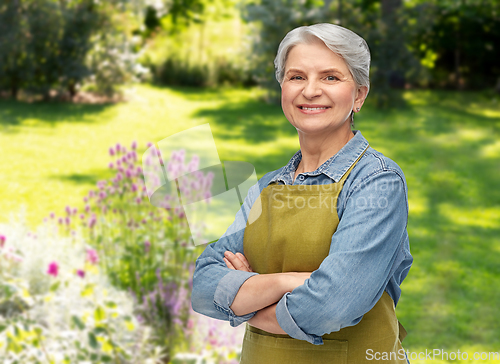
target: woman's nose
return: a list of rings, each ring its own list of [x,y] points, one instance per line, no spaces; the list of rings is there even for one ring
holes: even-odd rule
[[[322,95],[322,91],[320,83],[315,81],[307,81],[306,85],[305,85],[303,90],[302,93],[305,98],[311,99]]]

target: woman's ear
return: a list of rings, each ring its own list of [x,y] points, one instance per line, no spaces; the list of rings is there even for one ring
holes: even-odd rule
[[[362,86],[358,88],[356,98],[354,104],[354,110],[356,110],[362,106],[367,96],[368,92],[368,88],[366,86]]]

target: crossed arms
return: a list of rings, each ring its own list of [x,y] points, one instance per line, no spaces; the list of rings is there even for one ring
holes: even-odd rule
[[[286,292],[290,292],[295,288],[303,284],[305,280],[309,278],[311,274],[310,272],[288,272],[284,273],[262,274],[252,276],[243,283],[230,307],[236,315],[241,316],[256,311],[258,312],[248,321],[250,325],[274,334],[287,334],[279,325],[275,313],[277,303]],[[227,250],[223,259],[229,269],[238,270],[249,272],[253,272],[251,267],[244,255],[238,252],[235,254]]]

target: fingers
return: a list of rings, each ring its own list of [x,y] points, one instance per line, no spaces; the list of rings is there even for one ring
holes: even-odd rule
[[[235,255],[239,258],[242,263],[246,266],[247,270],[251,272],[252,270],[252,269],[249,263],[244,255],[238,252]]]
[[[230,263],[228,259],[224,257],[223,259],[226,264],[226,266],[230,269],[236,270],[235,269],[235,267]]]
[[[226,251],[224,255],[224,261],[228,267],[228,268],[233,269],[252,272],[251,268],[247,260],[246,259],[243,254],[239,253],[234,254],[230,251]]]

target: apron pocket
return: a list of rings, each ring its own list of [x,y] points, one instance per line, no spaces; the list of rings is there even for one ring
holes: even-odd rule
[[[323,364],[347,364],[348,341],[343,340],[323,339],[324,345],[314,345],[305,341],[292,338],[264,335],[251,331],[247,328],[245,332],[242,348],[240,364]]]

